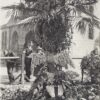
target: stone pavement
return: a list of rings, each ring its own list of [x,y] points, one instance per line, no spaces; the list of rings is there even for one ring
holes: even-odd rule
[[[9,81],[8,78],[7,69],[5,64],[1,64],[0,67],[0,83],[3,83],[1,84],[6,83],[6,85]]]
[[[5,64],[1,64],[0,67],[0,84],[5,84],[5,85],[9,84],[9,81],[7,72],[7,68]],[[17,71],[17,73],[14,69],[14,76],[17,77],[21,72],[22,71]],[[19,81],[18,79],[17,81]]]

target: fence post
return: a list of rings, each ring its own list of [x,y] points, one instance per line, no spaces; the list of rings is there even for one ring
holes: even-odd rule
[[[22,55],[22,62],[21,75],[21,83],[24,84],[24,69],[25,65],[24,62],[25,56],[25,52],[23,52]]]

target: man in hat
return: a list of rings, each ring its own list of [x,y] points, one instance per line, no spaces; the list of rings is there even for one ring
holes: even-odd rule
[[[37,48],[37,53],[41,55],[44,55],[43,49],[39,46]]]
[[[36,51],[32,52],[32,54],[30,55],[28,57],[32,59],[32,61],[31,61],[31,77],[33,77],[33,75],[36,75],[37,72],[38,72],[38,70],[42,67],[43,62],[45,62],[45,59],[44,59],[45,56],[43,50],[40,46],[38,46]],[[34,71],[35,68],[35,71]],[[35,72],[35,73],[34,73]]]

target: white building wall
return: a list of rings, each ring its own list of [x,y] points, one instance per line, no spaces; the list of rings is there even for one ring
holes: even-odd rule
[[[75,57],[81,58],[86,55],[88,54],[94,49],[95,45],[95,41],[97,38],[98,36],[99,38],[99,34],[100,34],[98,29],[95,28],[94,35],[94,39],[89,39],[88,36],[88,30],[83,36],[79,31],[75,30],[74,29],[73,40],[72,39],[71,53],[72,57],[74,57],[77,58]]]
[[[74,58],[82,58],[91,52],[95,47],[95,41],[97,38],[98,36],[99,38],[100,30],[95,28],[94,35],[94,39],[93,40],[88,38],[88,32],[84,34],[85,35],[80,34],[80,32],[75,29],[74,31],[73,38],[72,43],[73,41],[71,48],[71,57]],[[75,69],[71,68],[71,70],[78,72],[80,75],[80,79],[81,77],[81,68],[80,70],[81,65],[80,67],[81,61],[83,59],[73,59],[73,62],[75,66]]]

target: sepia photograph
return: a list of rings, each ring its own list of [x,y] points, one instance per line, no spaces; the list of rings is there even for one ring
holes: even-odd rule
[[[100,0],[0,0],[0,100],[100,100]]]

